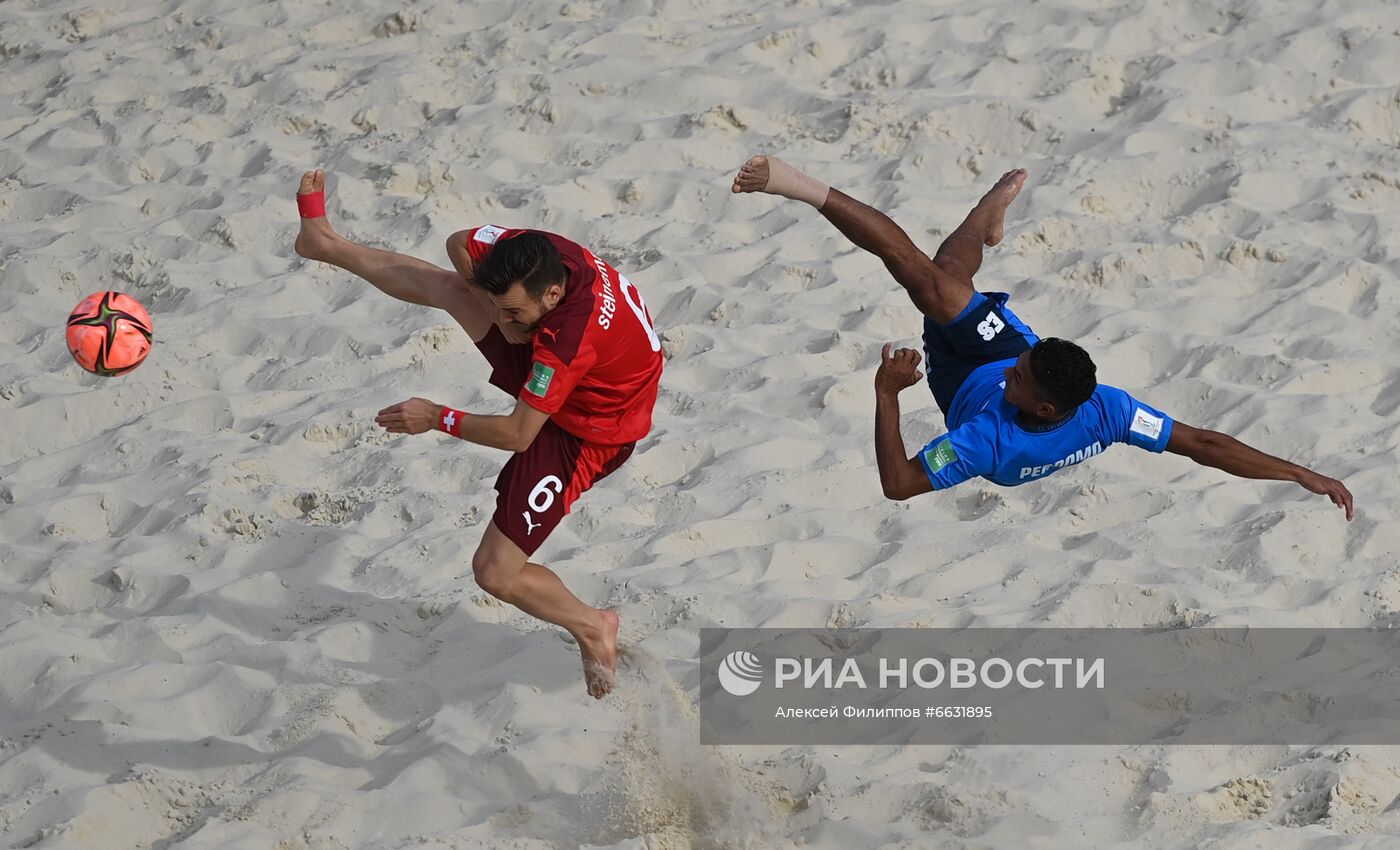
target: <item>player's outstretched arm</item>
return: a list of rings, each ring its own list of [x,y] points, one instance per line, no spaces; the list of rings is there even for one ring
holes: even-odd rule
[[[882,352],[882,362],[875,376],[876,401],[875,424],[875,444],[877,460],[884,495],[889,499],[902,500],[931,491],[933,487],[919,460],[907,456],[900,428],[899,392],[919,381],[923,377],[918,368],[921,358],[919,353],[911,349],[902,349],[892,353],[892,344],[886,344]]]
[[[392,433],[417,434],[436,429],[478,444],[514,452],[522,452],[530,446],[548,418],[547,414],[520,400],[510,415],[473,415],[437,404],[424,398],[413,398],[378,411],[375,423]]]
[[[1348,522],[1354,517],[1353,496],[1341,481],[1321,475],[1307,468],[1264,453],[1230,436],[1219,432],[1192,427],[1176,421],[1165,450],[1188,457],[1200,464],[1217,468],[1234,475],[1252,479],[1293,481],[1314,493],[1327,496],[1340,508],[1344,510]]]

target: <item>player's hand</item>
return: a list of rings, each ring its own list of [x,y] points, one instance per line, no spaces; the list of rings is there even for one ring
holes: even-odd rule
[[[416,397],[378,411],[375,423],[391,433],[418,434],[435,429],[441,406],[426,399]]]
[[[877,370],[875,378],[875,386],[877,393],[897,394],[904,389],[915,384],[924,376],[918,368],[921,361],[920,353],[912,349],[902,348],[894,352],[892,343],[886,343],[882,351],[882,362]]]
[[[1344,510],[1348,521],[1352,520],[1354,515],[1353,496],[1341,481],[1323,476],[1307,469],[1299,479],[1298,483],[1313,493],[1328,496],[1335,505]]]

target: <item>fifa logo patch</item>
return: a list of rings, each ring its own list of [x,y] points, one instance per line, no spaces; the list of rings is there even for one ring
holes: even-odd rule
[[[1159,439],[1164,423],[1163,418],[1148,413],[1141,408],[1137,408],[1129,430],[1150,439],[1155,440]]]
[[[540,397],[545,397],[555,372],[554,368],[536,360],[533,365],[532,375],[526,385],[526,389],[533,394]]]
[[[484,225],[477,229],[474,235],[475,240],[484,244],[493,245],[497,242],[500,236],[505,233],[505,229],[494,225]]]
[[[935,473],[959,459],[956,451],[949,440],[943,439],[934,446],[925,450],[923,454],[925,462],[931,471]]]

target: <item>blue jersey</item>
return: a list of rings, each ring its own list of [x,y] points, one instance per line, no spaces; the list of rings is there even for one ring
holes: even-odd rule
[[[1114,443],[1126,443],[1154,452],[1163,452],[1170,437],[1173,421],[1163,413],[1138,401],[1121,389],[1100,384],[1089,400],[1079,406],[1072,415],[1042,431],[1018,423],[1018,410],[1004,399],[1004,372],[1017,362],[1012,358],[979,366],[968,375],[950,405],[947,420],[950,431],[927,444],[918,454],[935,490],[945,489],[979,476],[1002,486],[1014,486],[1032,481],[1101,453]]]

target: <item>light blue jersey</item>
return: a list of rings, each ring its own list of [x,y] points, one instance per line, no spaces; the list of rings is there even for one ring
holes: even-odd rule
[[[1079,406],[1072,415],[1046,429],[1035,430],[1018,422],[1019,411],[1004,399],[1005,371],[1016,363],[1015,357],[978,366],[966,377],[950,404],[946,419],[950,431],[927,444],[918,454],[935,490],[945,489],[979,476],[1002,486],[1014,486],[1038,479],[1101,453],[1115,443],[1126,443],[1157,453],[1164,451],[1172,431],[1172,419],[1120,389],[1100,384],[1089,400]]]

